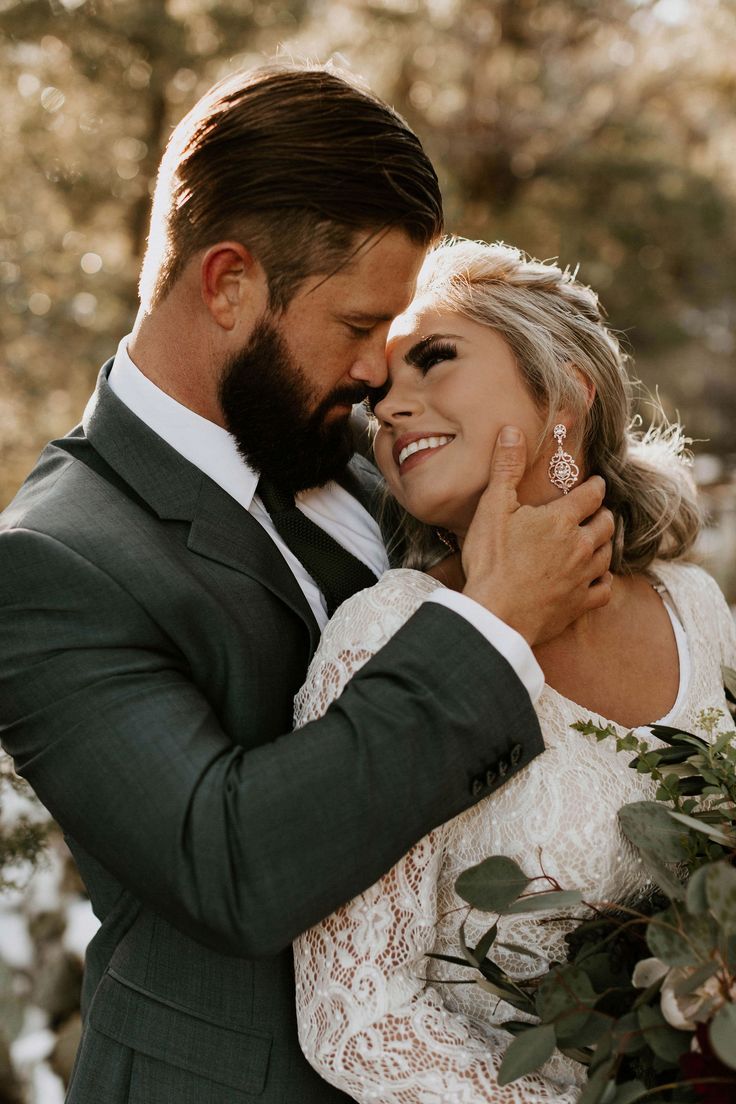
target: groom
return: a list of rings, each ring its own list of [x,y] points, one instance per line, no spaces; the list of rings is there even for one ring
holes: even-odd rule
[[[603,481],[593,479],[550,508],[518,510],[514,490],[525,461],[518,434],[496,448],[489,486],[464,548],[465,594],[447,591],[425,604],[384,649],[365,665],[325,715],[292,732],[292,703],[331,608],[388,566],[372,510],[376,476],[367,461],[351,456],[350,407],[385,380],[383,349],[389,321],[408,305],[424,251],[442,229],[437,177],[416,138],[388,107],[328,71],[284,68],[239,76],[211,92],[176,129],[162,163],[141,286],[142,308],[133,333],[104,367],[81,426],[49,446],[0,523],[0,723],[4,744],[65,833],[102,924],[88,950],[83,998],[85,1029],[67,1100],[75,1104],[326,1104],[346,1098],[318,1078],[298,1051],[293,1004],[291,938],[372,883],[424,834],[494,789],[543,750],[531,701],[542,680],[528,646],[607,598],[610,516],[600,509]]]

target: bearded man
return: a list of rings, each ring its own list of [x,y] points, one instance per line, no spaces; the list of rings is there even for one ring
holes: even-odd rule
[[[313,1104],[346,1099],[314,1074],[298,1050],[290,940],[376,880],[418,839],[499,785],[503,758],[509,778],[543,749],[530,697],[541,687],[527,640],[570,620],[589,604],[610,553],[607,515],[542,534],[533,514],[510,506],[524,459],[521,445],[500,446],[478,525],[501,527],[503,551],[492,558],[483,540],[469,541],[464,568],[475,599],[453,591],[426,603],[321,719],[292,732],[292,703],[327,617],[343,598],[381,575],[388,561],[371,508],[377,476],[368,461],[352,455],[351,406],[385,381],[384,344],[390,320],[409,304],[423,253],[442,231],[437,178],[417,138],[390,108],[333,72],[302,67],[239,74],[210,92],[175,130],[159,171],[136,326],[103,369],[81,425],[49,446],[0,523],[0,718],[5,746],[64,831],[102,924],[87,953],[83,1000],[84,1033],[67,1099],[74,1104]],[[600,507],[602,487],[595,479],[579,492],[588,515]]]

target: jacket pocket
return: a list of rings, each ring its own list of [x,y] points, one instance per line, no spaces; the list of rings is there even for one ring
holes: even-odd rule
[[[269,1034],[256,1030],[236,1028],[199,1017],[196,1012],[159,999],[156,995],[134,986],[111,970],[102,977],[90,1008],[88,1022],[96,1031],[136,1051],[230,1088],[256,1095],[263,1091],[267,1074],[272,1038]]]

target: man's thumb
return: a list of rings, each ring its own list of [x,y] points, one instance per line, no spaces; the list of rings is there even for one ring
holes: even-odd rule
[[[526,444],[524,436],[518,428],[512,425],[506,425],[501,429],[497,438],[492,460],[489,489],[498,489],[502,492],[516,489],[525,471],[526,459]]]

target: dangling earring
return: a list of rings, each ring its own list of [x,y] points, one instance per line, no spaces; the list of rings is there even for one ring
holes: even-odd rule
[[[567,432],[565,424],[558,424],[554,426],[553,435],[557,442],[557,449],[551,459],[549,466],[549,479],[552,484],[567,494],[577,482],[580,474],[578,466],[574,462],[572,455],[562,449],[562,443],[566,440]]]

